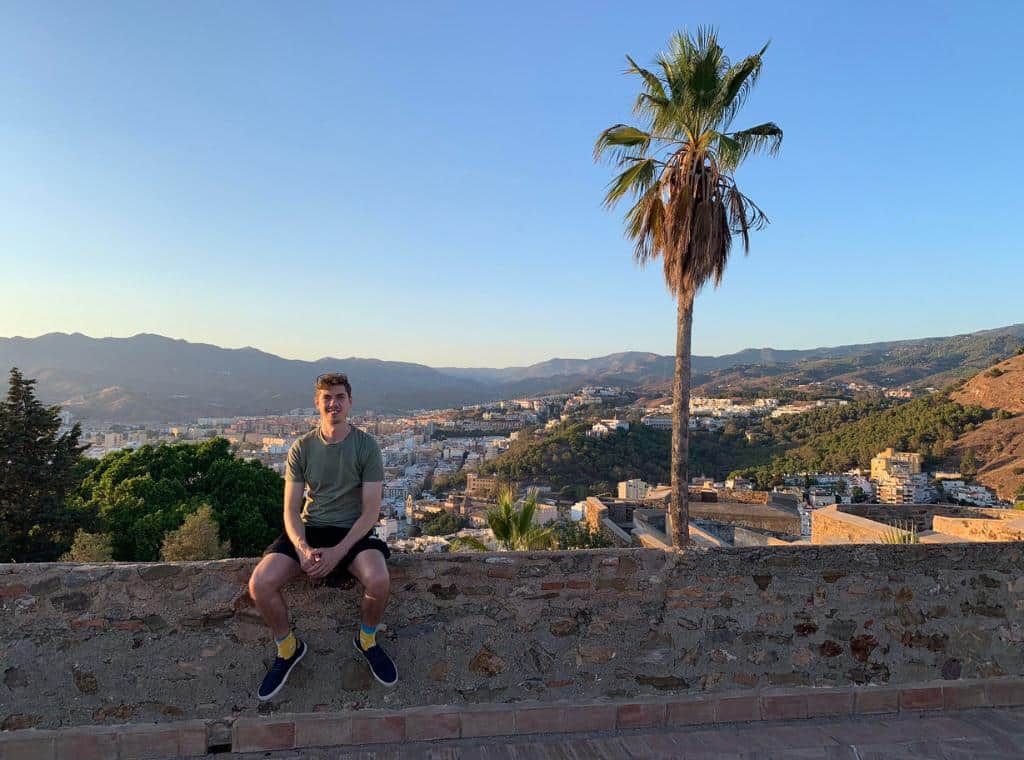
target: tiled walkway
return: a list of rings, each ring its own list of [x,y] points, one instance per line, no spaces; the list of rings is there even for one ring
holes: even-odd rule
[[[947,712],[907,713],[869,717],[791,721],[766,721],[721,726],[608,732],[586,734],[506,737],[383,745],[356,750],[350,747],[311,749],[252,754],[213,755],[209,758],[294,760],[311,758],[321,760],[410,760],[421,757],[442,760],[514,760],[539,758],[556,760],[617,760],[621,758],[677,758],[709,760],[774,760],[819,758],[823,760],[939,759],[946,760],[1005,760],[1024,759],[1024,707]]]

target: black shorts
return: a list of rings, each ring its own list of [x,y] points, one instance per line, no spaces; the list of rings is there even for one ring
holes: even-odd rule
[[[337,585],[346,583],[353,577],[348,570],[351,563],[358,554],[367,550],[378,550],[387,561],[391,553],[387,544],[371,532],[356,542],[326,579],[327,585]],[[313,548],[328,548],[338,545],[349,532],[348,528],[329,526],[305,526],[306,542]],[[289,536],[285,532],[275,540],[265,551],[263,557],[272,554],[283,554],[298,562],[298,554]]]

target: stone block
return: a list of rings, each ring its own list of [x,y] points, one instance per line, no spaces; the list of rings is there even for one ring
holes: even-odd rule
[[[615,705],[605,704],[570,704],[562,707],[564,732],[586,732],[606,730],[615,725],[617,708]]]
[[[3,732],[0,736],[0,757],[4,760],[56,760],[56,731],[40,731],[33,729],[27,729],[14,732]]]
[[[666,714],[666,704],[662,702],[636,702],[618,705],[616,715],[616,728],[623,729],[659,726],[664,725]]]
[[[350,717],[336,714],[305,714],[294,716],[294,747],[299,748],[350,744],[352,740],[352,722]]]
[[[832,689],[815,689],[807,692],[807,717],[843,716],[852,714],[854,710],[854,691],[852,687]]]
[[[698,725],[715,723],[717,717],[718,699],[712,696],[695,696],[669,701],[666,705],[666,725]]]
[[[405,737],[407,741],[422,741],[459,738],[461,733],[461,717],[456,709],[446,708],[428,708],[407,712],[406,717]]]
[[[948,710],[957,709],[967,709],[988,706],[988,697],[984,683],[956,682],[942,685],[943,699],[943,707]]]
[[[930,710],[943,709],[944,701],[941,685],[926,686],[905,688],[900,690],[900,709],[908,711],[917,710]]]
[[[232,727],[232,751],[237,752],[262,752],[262,751],[293,748],[295,736],[295,724],[291,721],[271,721],[253,718],[241,718],[236,720]]]
[[[404,740],[405,730],[405,714],[390,714],[362,715],[357,713],[352,716],[352,743],[357,744],[397,742]]]
[[[563,722],[563,711],[559,706],[553,705],[521,708],[515,710],[515,733],[520,734],[534,734],[557,733],[565,730]]]
[[[207,728],[204,720],[196,720],[177,724],[179,751],[179,755],[185,757],[206,755],[209,745]]]
[[[717,710],[717,723],[723,723],[753,721],[760,720],[760,700],[758,694],[744,694],[735,696],[727,695],[719,696]]]
[[[802,719],[807,717],[808,708],[806,695],[802,693],[778,692],[766,692],[761,695],[761,715],[763,720],[775,720]]]
[[[1008,678],[1004,679],[992,679],[986,685],[989,706],[1019,706],[1024,705],[1024,678]]]
[[[513,735],[515,731],[515,707],[507,706],[492,707],[488,706],[475,709],[464,709],[460,715],[461,723],[461,735],[464,738]]]
[[[899,687],[860,687],[855,690],[854,713],[859,714],[878,714],[899,712]]]
[[[179,756],[178,741],[178,731],[174,728],[163,725],[156,724],[152,725],[131,725],[118,727],[117,738],[119,757],[123,760],[154,760]]]
[[[118,741],[117,730],[111,727],[101,727],[86,726],[61,730],[56,737],[56,754],[57,760],[106,760],[118,756]],[[205,743],[203,748],[201,754],[206,754]],[[1,750],[0,756],[6,757]]]

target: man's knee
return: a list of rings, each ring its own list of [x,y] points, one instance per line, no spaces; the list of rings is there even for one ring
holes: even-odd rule
[[[254,570],[249,580],[248,589],[251,598],[255,601],[279,590],[280,584],[276,582],[272,575],[265,570],[262,565],[258,565]]]
[[[371,572],[365,579],[364,588],[365,594],[373,598],[384,598],[388,595],[390,588],[390,578],[386,568]]]

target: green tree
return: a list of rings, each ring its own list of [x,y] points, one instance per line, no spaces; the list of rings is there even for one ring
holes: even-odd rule
[[[762,211],[739,190],[732,176],[746,157],[764,150],[774,155],[782,142],[782,129],[770,122],[734,132],[731,124],[760,75],[765,48],[733,65],[719,45],[714,30],[700,28],[694,36],[681,32],[671,38],[668,52],[658,56],[658,74],[640,67],[630,57],[627,72],[642,78],[642,89],[633,106],[642,126],[617,124],[605,130],[595,143],[595,159],[608,154],[622,171],[611,181],[604,203],[612,208],[629,195],[634,201],[626,216],[626,235],[635,241],[634,256],[640,266],[661,258],[668,288],[677,301],[676,357],[673,387],[672,494],[669,512],[673,547],[682,547],[688,540],[688,424],[691,375],[691,336],[694,298],[708,281],[721,285],[734,235],[739,235],[746,252],[749,247],[749,232],[768,223]]]
[[[204,503],[210,505],[222,537],[227,540],[236,556],[257,556],[282,530],[283,481],[277,473],[255,461],[247,462],[234,457],[226,439],[215,439],[198,445],[186,443],[142,447],[108,454],[93,466],[74,493],[71,503],[90,519],[95,530],[112,534],[115,559],[126,561],[153,561],[158,559],[164,538],[168,532],[175,530]]]
[[[44,405],[35,397],[35,379],[26,379],[17,368],[11,368],[7,397],[0,403],[0,538],[0,562],[28,562],[53,560],[72,543],[77,516],[65,506],[65,498],[76,482],[76,465],[85,447],[78,445],[81,433],[78,423],[65,433],[59,433],[61,423],[58,407]]]
[[[168,533],[162,542],[161,557],[164,561],[186,561],[222,559],[230,555],[230,544],[226,541],[220,541],[219,526],[213,515],[212,508],[207,504],[202,504],[197,511],[187,516],[181,527]]]
[[[583,523],[570,520],[559,520],[553,526],[554,537],[559,549],[606,548],[612,546],[611,542],[603,533],[592,531]]]
[[[439,536],[450,535],[457,532],[466,526],[468,522],[465,518],[451,512],[446,511],[442,511],[431,517],[423,520],[420,525],[424,535]]]
[[[113,560],[112,541],[110,534],[100,533],[89,533],[82,529],[78,529],[75,534],[73,542],[68,552],[60,557],[60,561],[69,562],[87,563],[98,562],[107,562]]]
[[[973,449],[968,448],[964,452],[961,458],[960,467],[960,471],[962,475],[969,478],[975,476],[977,473],[976,455]]]

